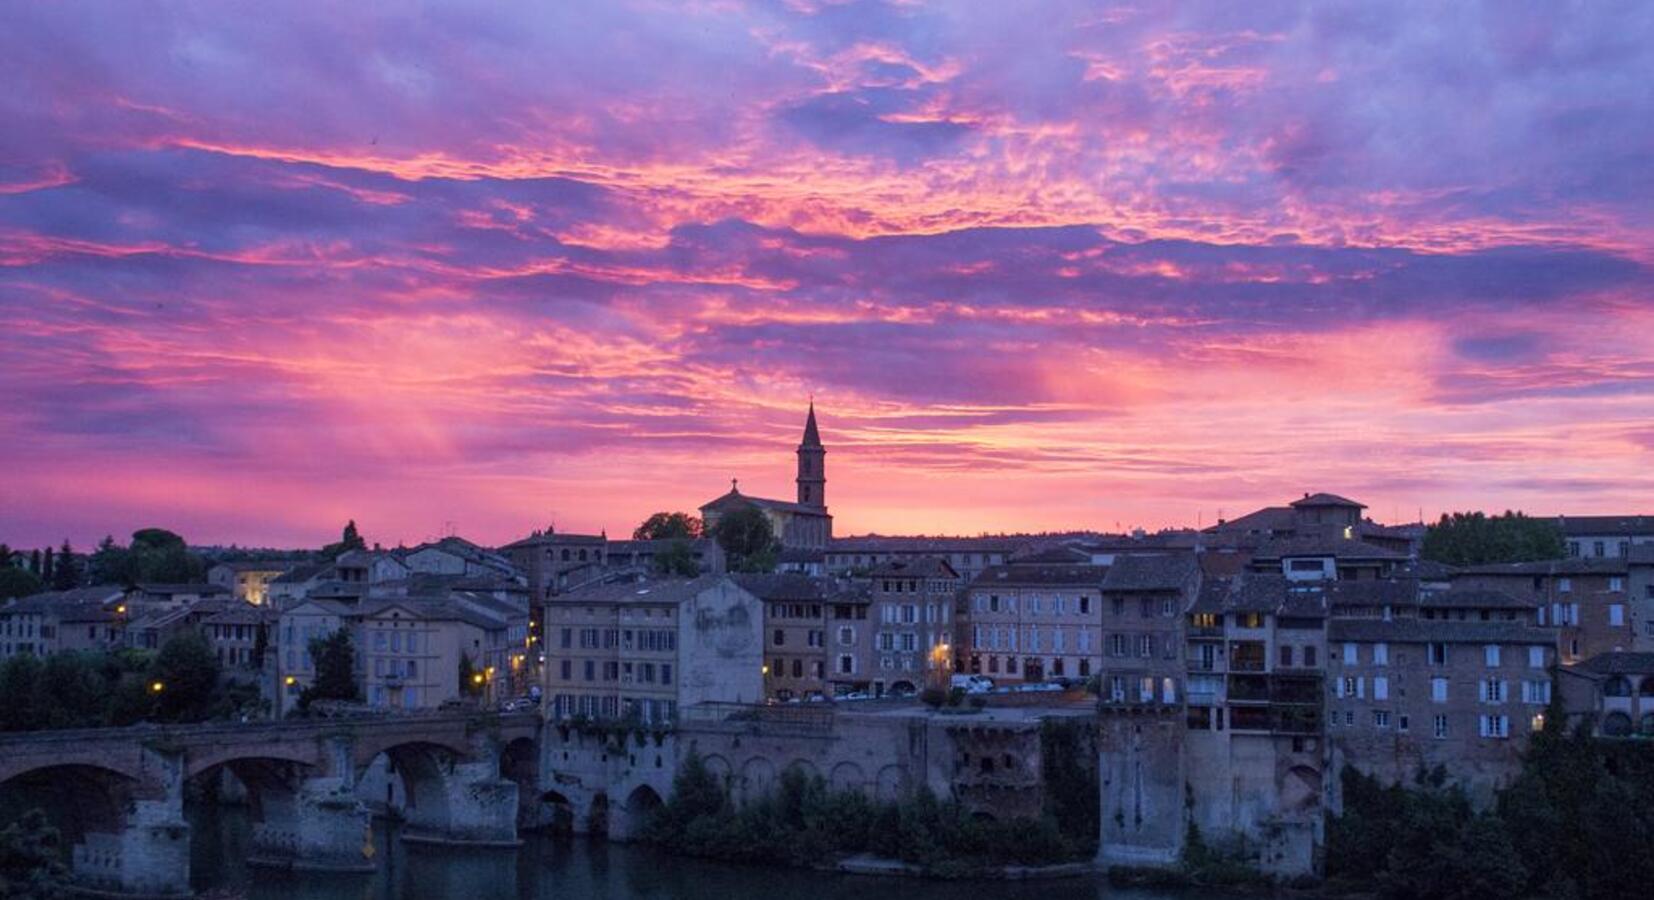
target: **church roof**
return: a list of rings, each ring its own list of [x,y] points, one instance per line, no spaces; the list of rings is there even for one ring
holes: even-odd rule
[[[792,513],[796,515],[827,516],[823,507],[765,498],[742,494],[735,488],[729,492],[701,506],[701,510],[732,505],[737,503],[755,506],[761,509]]]
[[[812,401],[809,408],[801,446],[806,447],[820,447],[821,443]]]

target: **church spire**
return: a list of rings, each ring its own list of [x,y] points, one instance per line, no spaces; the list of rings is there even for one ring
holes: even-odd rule
[[[825,478],[824,459],[826,451],[820,440],[812,399],[810,404],[802,440],[797,449],[797,503],[804,505],[825,508]]]

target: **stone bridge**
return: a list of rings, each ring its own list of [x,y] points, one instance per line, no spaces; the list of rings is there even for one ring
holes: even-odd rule
[[[432,715],[171,726],[36,732],[0,736],[0,792],[62,811],[74,848],[73,869],[80,884],[108,891],[157,896],[189,894],[189,827],[182,814],[186,785],[211,785],[227,770],[246,790],[256,819],[251,862],[282,867],[348,870],[372,870],[368,808],[357,799],[356,784],[377,759],[403,784],[406,840],[494,846],[516,846],[520,794],[538,798],[541,719],[533,713],[496,715]]]

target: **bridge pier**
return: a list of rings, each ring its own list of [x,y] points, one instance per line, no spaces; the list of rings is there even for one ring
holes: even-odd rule
[[[410,792],[410,802],[403,808],[407,826],[402,837],[406,842],[489,847],[516,847],[522,845],[517,830],[519,785],[500,776],[497,758],[486,757],[480,761],[452,761],[440,776],[419,779]]]
[[[371,818],[367,807],[359,801],[347,779],[339,777],[317,777],[302,780],[291,793],[262,797],[263,821],[254,826],[253,849],[248,861],[252,865],[310,871],[372,872],[376,869],[372,856]]]
[[[190,897],[190,827],[183,815],[183,759],[181,753],[168,753],[145,748],[141,754],[141,764],[151,779],[137,790],[150,795],[130,799],[120,832],[90,832],[72,848],[71,873],[76,885],[102,892],[139,897]]]

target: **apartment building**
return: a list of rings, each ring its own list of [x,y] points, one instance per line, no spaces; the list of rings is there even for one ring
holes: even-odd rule
[[[14,600],[0,608],[0,659],[21,653],[43,656],[62,651],[111,649],[123,645],[127,610],[124,591],[120,587],[101,586],[37,594]]]
[[[953,668],[954,620],[961,577],[946,560],[936,557],[891,560],[872,567],[867,575],[872,606],[876,619],[870,678],[874,695],[914,693],[931,683],[938,685]]]
[[[960,629],[963,640],[957,654],[959,670],[1008,682],[1038,682],[1050,677],[1063,677],[1088,678],[1099,670],[1103,652],[1101,587],[1109,568],[1085,563],[1013,563],[991,566],[970,582],[967,592],[968,626]]]
[[[1491,590],[1532,601],[1537,608],[1537,624],[1556,628],[1561,665],[1572,665],[1602,653],[1633,650],[1638,630],[1628,588],[1629,563],[1625,555],[1466,567],[1453,574],[1450,582],[1455,589],[1472,588]]]
[[[854,692],[871,690],[871,673],[874,669],[874,637],[878,623],[872,613],[871,586],[865,581],[841,581],[835,581],[836,589],[827,602],[828,682],[830,689],[835,696]]]
[[[548,717],[634,720],[645,723],[673,723],[684,706],[711,701],[754,703],[764,700],[764,603],[727,575],[708,575],[693,579],[652,578],[595,585],[547,599],[544,617],[546,625],[545,710]]]
[[[1617,652],[1597,655],[1572,667],[1559,670],[1557,683],[1570,728],[1583,723],[1598,737],[1654,739],[1654,652]]]
[[[880,564],[898,561],[913,561],[925,558],[944,559],[965,582],[972,581],[989,567],[1006,564],[1018,553],[1027,550],[1032,544],[1028,539],[1003,537],[944,537],[867,535],[832,539],[825,550],[824,565],[830,574],[861,574]]]
[[[529,685],[520,678],[526,667],[528,616],[527,605],[503,601],[482,592],[456,591],[371,600],[358,610],[359,653],[364,696],[369,705],[405,709],[434,708],[449,700],[477,697],[486,705],[526,692]],[[472,684],[461,683],[462,672],[469,674]]]
[[[1632,547],[1642,545],[1654,545],[1654,515],[1633,515],[1611,516],[1559,516],[1556,521],[1563,534],[1568,555],[1575,558],[1623,558],[1628,556]]]
[[[827,598],[833,591],[832,580],[795,574],[733,575],[735,582],[759,599],[764,608],[764,668],[766,697],[779,700],[818,698],[828,694]]]
[[[343,627],[351,632],[357,653],[358,667],[362,658],[360,642],[355,632],[361,613],[357,606],[324,600],[304,599],[281,611],[277,623],[277,642],[273,675],[277,686],[277,715],[285,715],[297,707],[299,696],[316,681],[316,662],[311,652],[313,642],[330,636]]]
[[[274,648],[276,635],[272,633],[279,625],[280,614],[267,606],[237,601],[227,605],[222,611],[202,619],[200,628],[222,666],[245,669],[261,669],[264,665],[268,654]]]
[[[1377,615],[1368,599],[1346,595],[1334,596],[1328,631],[1327,735],[1332,769],[1346,763],[1387,780],[1404,780],[1420,770],[1444,766],[1476,796],[1486,797],[1518,771],[1524,738],[1542,726],[1544,709],[1552,697],[1551,668],[1556,664],[1556,629],[1539,624],[1538,604],[1527,598],[1486,589],[1458,588],[1443,592],[1421,591],[1409,597],[1392,595]]]
[[[1106,704],[1181,704],[1184,692],[1184,617],[1200,586],[1200,569],[1194,557],[1188,554],[1117,556],[1100,584],[1100,633],[1102,643],[1099,669],[1101,701]],[[1071,674],[1089,678],[1090,654],[1076,658]],[[1051,659],[1050,677],[1069,675],[1069,667],[1061,656]],[[1080,635],[1087,633],[1088,626],[1074,629]]]

